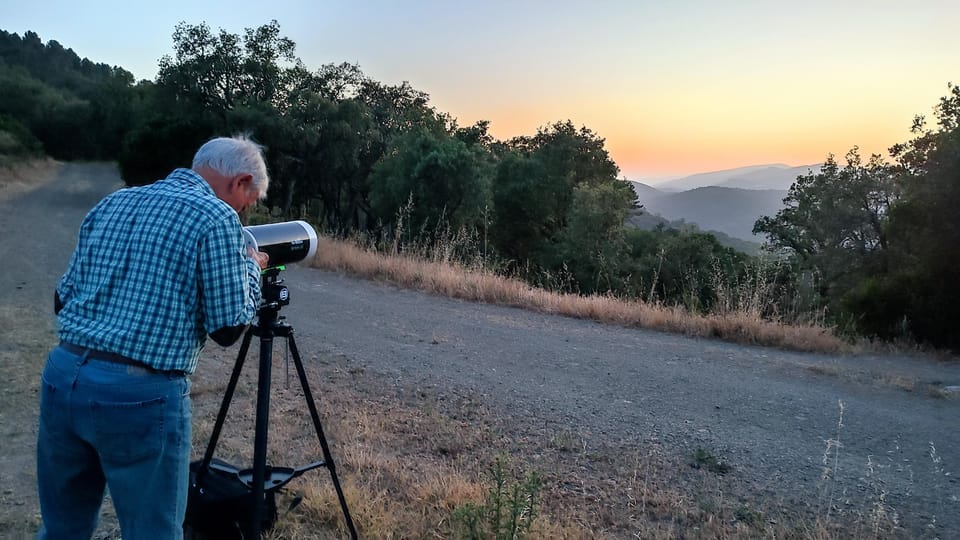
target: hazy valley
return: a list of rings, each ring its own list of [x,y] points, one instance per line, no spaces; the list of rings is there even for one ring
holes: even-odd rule
[[[668,227],[680,228],[694,226],[703,231],[715,233],[721,243],[749,253],[757,252],[764,239],[752,234],[753,223],[762,216],[774,216],[783,206],[783,201],[796,177],[819,171],[820,165],[790,167],[783,164],[751,166],[698,174],[657,183],[655,186],[635,181],[631,182],[642,209],[634,212],[629,221],[633,225],[646,229],[651,229],[661,223]]]

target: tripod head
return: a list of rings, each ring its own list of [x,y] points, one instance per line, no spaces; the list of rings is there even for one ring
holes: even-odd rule
[[[283,280],[280,276],[280,272],[285,270],[285,266],[281,265],[268,268],[262,271],[261,276],[261,281],[262,301],[261,309],[267,304],[277,303],[278,308],[290,304],[289,289],[283,284]]]
[[[280,310],[284,306],[290,303],[289,289],[283,282],[280,272],[286,269],[284,265],[280,265],[264,269],[261,273],[261,303],[257,310],[257,314],[261,323],[275,321]]]

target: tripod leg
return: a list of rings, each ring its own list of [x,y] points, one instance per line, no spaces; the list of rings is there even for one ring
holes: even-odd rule
[[[205,473],[211,462],[228,410],[231,401],[236,388],[249,346],[251,342],[253,333],[253,326],[245,334],[239,351],[238,356],[221,405],[203,460],[202,466],[197,472],[201,475]]]
[[[354,540],[358,537],[337,475],[334,462],[321,425],[320,417],[310,390],[304,368],[291,329],[287,336],[288,341],[297,372],[318,438],[322,449],[325,465],[329,470],[349,532]]]
[[[254,506],[253,513],[253,520],[251,524],[250,538],[255,539],[260,538],[263,510],[266,473],[266,456],[268,444],[269,409],[272,362],[273,332],[272,327],[268,325],[265,329],[261,328],[260,337],[260,359],[258,377],[258,388],[255,430],[254,456],[252,484]]]

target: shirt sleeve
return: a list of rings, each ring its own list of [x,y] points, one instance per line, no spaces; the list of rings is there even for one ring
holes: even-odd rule
[[[74,289],[79,279],[78,273],[80,266],[80,247],[89,231],[92,227],[97,211],[106,204],[106,198],[95,206],[85,217],[79,229],[77,242],[66,271],[60,279],[55,290],[60,299],[61,305],[66,305],[70,300],[73,294]]]
[[[249,324],[254,318],[261,297],[259,265],[247,255],[239,221],[235,216],[231,216],[211,229],[201,240],[199,248],[198,278],[201,300],[204,329],[208,334],[223,327],[237,326]]]
[[[67,269],[65,273],[60,279],[56,288],[56,295],[59,299],[61,305],[65,305],[71,298],[73,289],[78,256],[77,251],[74,250]]]

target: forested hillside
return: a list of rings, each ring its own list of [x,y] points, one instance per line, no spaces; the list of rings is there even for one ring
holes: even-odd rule
[[[61,159],[117,159],[128,185],[147,184],[188,163],[197,147],[211,136],[245,132],[265,146],[272,183],[265,205],[254,219],[308,219],[331,235],[360,236],[398,251],[415,245],[442,249],[457,261],[524,278],[536,285],[567,292],[602,293],[678,305],[700,312],[743,309],[780,321],[823,321],[853,335],[910,338],[950,347],[960,344],[951,324],[960,319],[960,282],[958,278],[960,139],[960,91],[952,85],[935,110],[936,126],[917,123],[915,139],[895,146],[893,164],[876,157],[863,162],[855,147],[842,167],[830,156],[822,171],[799,177],[786,196],[784,210],[758,221],[753,230],[769,239],[770,253],[759,259],[720,245],[712,235],[659,228],[643,231],[626,224],[637,203],[629,183],[621,180],[600,134],[560,119],[531,134],[500,141],[491,136],[485,120],[466,127],[431,105],[429,95],[406,84],[388,85],[370,78],[356,65],[345,63],[308,67],[296,56],[296,47],[275,21],[239,34],[181,22],[173,31],[172,52],[160,60],[157,80],[135,82],[128,71],[87,60],[55,41],[44,42],[34,33],[0,33],[0,155],[4,161],[45,154]]]
[[[29,155],[43,152],[59,159],[114,159],[120,151],[122,140],[131,127],[137,94],[132,75],[123,69],[93,62],[86,58],[81,58],[72,50],[53,40],[44,44],[36,33],[26,32],[23,37],[0,30],[0,146],[0,155]]]

